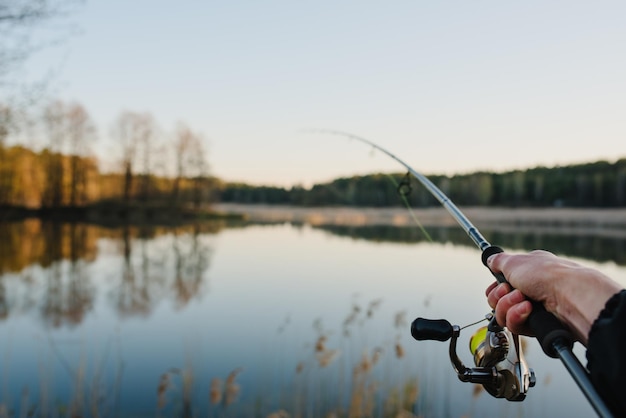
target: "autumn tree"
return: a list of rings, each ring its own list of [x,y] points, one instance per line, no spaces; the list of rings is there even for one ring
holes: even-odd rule
[[[80,103],[65,103],[61,101],[54,101],[45,108],[44,115],[44,123],[48,141],[46,158],[47,186],[44,193],[44,203],[48,206],[56,207],[66,204],[77,206],[87,202],[88,176],[89,171],[95,169],[93,161],[89,159],[90,145],[95,138],[95,127],[87,111]]]

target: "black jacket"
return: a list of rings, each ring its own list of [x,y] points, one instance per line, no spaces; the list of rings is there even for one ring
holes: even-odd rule
[[[590,373],[592,382],[596,389],[603,398],[616,417],[626,416],[626,289],[615,295],[607,301],[606,305],[592,326],[589,335],[586,355],[588,363],[587,367]]]

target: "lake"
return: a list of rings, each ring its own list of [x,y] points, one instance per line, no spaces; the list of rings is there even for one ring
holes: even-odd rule
[[[482,319],[489,310],[483,292],[493,278],[482,265],[479,252],[460,228],[452,226],[427,226],[430,240],[415,226],[322,224],[280,221],[235,223],[212,222],[174,227],[112,228],[83,224],[62,224],[30,220],[0,224],[0,416],[61,416],[328,417],[355,416],[515,417],[594,416],[593,411],[560,362],[546,357],[535,340],[526,339],[526,358],[538,377],[523,403],[492,398],[478,386],[459,382],[449,361],[447,342],[417,342],[410,337],[409,326],[415,317],[443,318],[463,326]],[[601,270],[626,286],[626,234],[559,230],[481,229],[486,239],[510,252],[545,248]],[[478,326],[462,330],[457,353],[468,366],[472,363],[467,342]],[[585,365],[583,347],[575,346],[576,353]]]

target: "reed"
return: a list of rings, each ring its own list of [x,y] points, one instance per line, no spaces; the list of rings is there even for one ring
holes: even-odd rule
[[[304,358],[293,364],[291,377],[280,381],[280,385],[263,392],[266,396],[251,400],[250,396],[242,397],[242,383],[238,380],[245,369],[236,367],[226,374],[218,376],[203,375],[202,369],[188,360],[183,368],[170,368],[159,374],[154,387],[154,417],[189,417],[206,416],[210,418],[249,417],[286,418],[324,417],[329,418],[359,418],[363,417],[404,418],[414,417],[419,398],[417,379],[406,375],[401,380],[386,369],[408,369],[402,362],[407,361],[400,337],[401,328],[406,328],[405,312],[397,312],[390,319],[386,337],[377,326],[383,302],[380,298],[362,304],[353,298],[344,320],[338,323],[336,329],[326,328],[320,319],[313,322],[314,333],[310,342],[305,344]],[[8,403],[0,403],[0,417],[68,418],[73,417],[120,417],[126,412],[112,407],[123,388],[120,376],[122,368],[120,362],[118,374],[102,372],[113,369],[110,361],[101,360],[95,367],[88,366],[87,356],[82,355],[76,365],[66,363],[66,369],[72,379],[73,389],[67,402],[60,402],[52,390],[39,391],[39,404],[33,402],[26,388],[14,408]],[[266,383],[260,374],[257,381],[246,380],[251,387],[245,388],[247,394],[260,390]],[[44,367],[39,370],[47,385],[51,384],[51,377]],[[374,344],[362,344],[367,340]]]

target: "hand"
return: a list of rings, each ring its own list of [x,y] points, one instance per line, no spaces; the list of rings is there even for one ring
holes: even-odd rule
[[[503,273],[514,290],[509,285],[494,283],[487,288],[486,292],[489,305],[495,309],[496,319],[501,326],[506,326],[511,332],[527,335],[532,335],[525,322],[533,307],[527,298],[540,302],[561,321],[569,326],[582,343],[586,345],[589,329],[610,297],[621,290],[621,286],[600,272],[583,266],[545,251],[534,251],[527,254],[514,255],[503,253],[494,254],[487,261],[489,268],[495,273]]]

